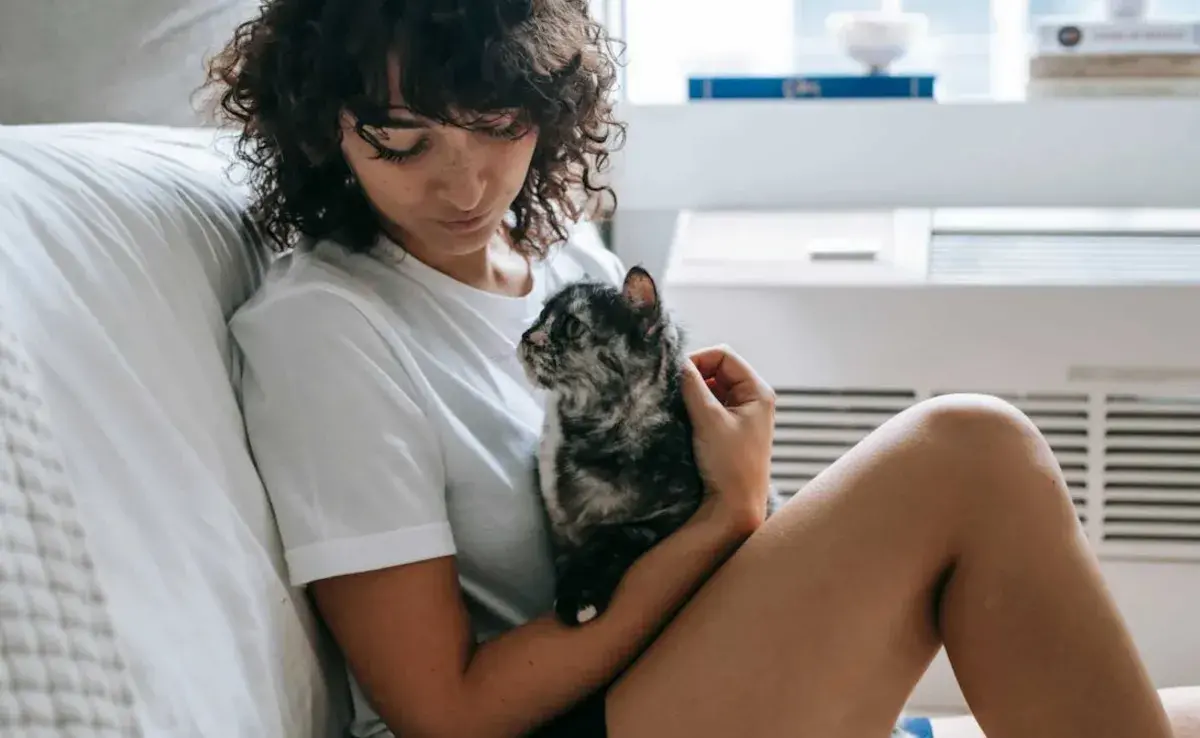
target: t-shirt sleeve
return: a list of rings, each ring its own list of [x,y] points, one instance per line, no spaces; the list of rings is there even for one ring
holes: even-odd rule
[[[254,458],[270,499],[283,542],[290,581],[297,586],[325,578],[453,555],[455,547],[446,513],[444,468],[439,442],[398,356],[354,303],[332,291],[310,290],[246,308],[231,321],[231,330],[243,357],[241,392],[247,432]]]

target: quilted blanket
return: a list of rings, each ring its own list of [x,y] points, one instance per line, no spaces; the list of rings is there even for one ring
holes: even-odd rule
[[[23,351],[0,306],[0,735],[27,738],[123,738],[141,736],[130,679],[120,652],[61,459],[29,359]]]

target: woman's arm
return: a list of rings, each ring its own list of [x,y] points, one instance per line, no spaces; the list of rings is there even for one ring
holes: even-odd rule
[[[640,651],[702,582],[740,544],[757,523],[750,517],[731,514],[716,503],[704,505],[692,520],[637,561],[623,579],[606,613],[588,625],[570,629],[547,615],[475,648],[468,619],[452,557],[318,581],[310,585],[317,605],[374,708],[396,734],[418,738],[519,736],[561,713],[614,678]]]
[[[624,576],[604,614],[586,625],[570,629],[545,616],[475,648],[453,558],[443,558],[365,573],[314,581],[310,586],[318,606],[357,679],[380,716],[396,734],[421,738],[502,738],[524,734],[555,717],[612,680],[639,653],[712,572],[763,522],[766,512],[775,395],[749,367],[726,348],[698,352],[685,365],[683,391],[692,422],[697,459],[710,495],[690,521],[639,559]]]

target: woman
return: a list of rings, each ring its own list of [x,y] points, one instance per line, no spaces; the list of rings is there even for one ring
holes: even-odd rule
[[[697,451],[711,495],[695,518],[633,566],[604,616],[575,630],[549,618],[553,579],[531,467],[543,411],[516,360],[515,344],[548,293],[576,278],[621,279],[619,264],[571,226],[609,193],[595,179],[621,130],[608,101],[615,75],[606,37],[580,0],[271,0],[212,65],[224,112],[239,126],[264,228],[282,249],[300,245],[276,264],[261,291],[231,322],[246,365],[242,391],[250,441],[276,512],[293,584],[306,586],[347,660],[355,693],[354,735],[453,736],[884,736],[937,649],[944,643],[979,723],[993,736],[1169,736],[1172,730],[1089,553],[1050,449],[1024,416],[998,400],[955,396],[919,405],[890,421],[820,476],[778,515],[763,523],[773,419],[773,393],[731,350],[703,350],[684,371]],[[938,736],[979,734],[971,723],[935,726]]]

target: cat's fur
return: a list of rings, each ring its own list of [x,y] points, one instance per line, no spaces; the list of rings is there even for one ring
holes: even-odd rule
[[[538,474],[555,550],[558,581],[556,611],[563,623],[578,624],[603,612],[622,575],[636,559],[686,521],[699,507],[705,491],[693,454],[692,431],[682,396],[682,334],[661,307],[654,281],[645,270],[630,269],[622,289],[587,281],[570,285],[552,297],[520,343],[520,357],[532,381],[548,391],[545,426],[538,459]]]
[[[661,306],[653,278],[637,266],[629,271],[622,289],[587,281],[570,285],[552,297],[520,343],[519,356],[532,382],[549,391],[543,435],[538,456],[539,484],[550,524],[557,574],[556,616],[564,623],[575,626],[604,612],[620,579],[636,559],[684,523],[699,506],[705,492],[693,453],[692,429],[682,398],[683,335]],[[778,508],[780,499],[772,488],[768,502],[768,513]],[[912,738],[896,725],[892,738]]]

